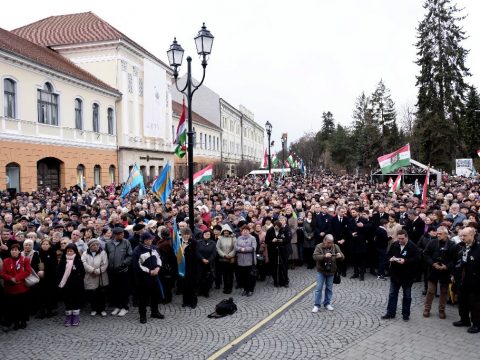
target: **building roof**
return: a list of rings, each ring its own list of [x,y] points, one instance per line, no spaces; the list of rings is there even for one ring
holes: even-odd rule
[[[0,28],[0,49],[40,65],[53,71],[72,77],[108,91],[120,95],[116,89],[111,87],[94,76],[76,65],[68,59],[64,57],[52,50],[31,42],[4,29]]]
[[[92,12],[86,12],[82,13],[70,14],[49,17],[13,30],[12,32],[30,41],[43,46],[50,47],[109,41],[123,40],[160,63],[169,68],[166,64],[111,25]]]
[[[210,127],[216,130],[221,131],[221,128],[199,115],[193,111],[192,112],[192,120],[195,124],[196,123]],[[172,107],[173,113],[180,117],[182,112],[182,104],[179,103],[175,101],[172,101]]]

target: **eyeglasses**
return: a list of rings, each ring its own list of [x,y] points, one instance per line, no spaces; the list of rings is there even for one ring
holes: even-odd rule
[[[65,242],[62,242],[59,244],[63,245],[67,245],[69,243]]]

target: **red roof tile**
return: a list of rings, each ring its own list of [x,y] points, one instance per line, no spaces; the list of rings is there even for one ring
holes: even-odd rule
[[[206,119],[199,115],[193,111],[192,112],[192,121],[196,123],[211,127],[217,130],[222,130],[218,126],[212,123]],[[177,114],[178,117],[180,117],[182,112],[182,104],[172,100],[172,107],[173,113]]]
[[[37,44],[49,47],[64,45],[91,43],[116,40],[122,40],[145,53],[168,68],[166,64],[118,30],[92,12],[86,12],[84,13],[70,14],[66,15],[52,16],[24,26],[13,30],[12,32],[28,40]]]
[[[0,49],[34,62],[52,70],[75,78],[119,95],[121,94],[116,89],[111,87],[88,72],[79,67],[69,60],[52,50],[35,44],[4,29],[0,28]]]

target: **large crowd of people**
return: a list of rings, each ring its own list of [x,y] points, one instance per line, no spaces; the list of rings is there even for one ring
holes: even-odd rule
[[[289,287],[289,271],[304,266],[312,270],[312,277],[317,279],[312,312],[317,313],[323,307],[332,312],[333,284],[336,277],[345,277],[351,267],[351,278],[364,281],[367,276],[374,276],[375,281],[390,281],[387,310],[382,319],[395,318],[399,291],[403,290],[402,317],[407,322],[410,316],[411,292],[413,282],[423,282],[425,301],[423,316],[430,317],[434,297],[439,296],[438,317],[446,319],[446,303],[458,304],[460,319],[454,326],[467,326],[470,333],[480,332],[480,248],[478,241],[480,201],[479,182],[475,179],[445,178],[440,187],[430,183],[428,203],[423,207],[411,184],[404,185],[398,192],[391,194],[386,184],[373,182],[368,178],[319,173],[314,175],[279,177],[268,188],[261,177],[226,178],[195,185],[194,228],[189,227],[187,195],[182,183],[175,183],[168,201],[163,205],[151,192],[140,200],[135,190],[124,199],[120,197],[121,187],[96,187],[83,192],[78,186],[59,190],[43,189],[33,193],[2,194],[0,205],[0,318],[4,332],[25,328],[30,317],[49,318],[65,310],[64,326],[79,326],[81,309],[90,311],[90,316],[126,316],[131,306],[138,307],[140,323],[146,323],[148,306],[151,318],[163,319],[159,305],[171,302],[174,296],[181,296],[183,307],[196,308],[199,297],[209,297],[211,291],[237,292],[246,297],[255,296],[256,281],[270,281],[274,287]],[[178,226],[180,248],[175,253],[173,241]]]

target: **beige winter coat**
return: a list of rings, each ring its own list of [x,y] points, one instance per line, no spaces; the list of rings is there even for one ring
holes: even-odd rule
[[[82,254],[81,258],[85,269],[85,273],[84,282],[85,290],[92,290],[97,289],[99,285],[103,286],[107,286],[109,282],[107,271],[108,265],[108,258],[106,252],[102,250],[102,251],[93,256],[89,250]]]

